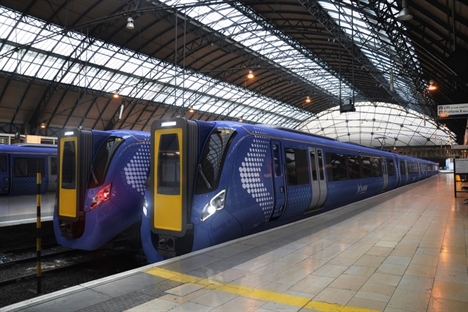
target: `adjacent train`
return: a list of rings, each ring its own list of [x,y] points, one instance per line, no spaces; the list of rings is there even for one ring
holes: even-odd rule
[[[428,161],[357,145],[344,143],[307,133],[279,128],[225,121],[201,121],[176,118],[175,119],[154,121],[151,130],[151,166],[144,203],[141,228],[142,246],[149,263],[197,250],[321,213],[438,174],[438,164]]]
[[[125,232],[130,244],[137,243],[140,247],[140,237],[141,207],[144,201],[145,183],[149,174],[150,156],[149,132],[126,130],[114,130],[106,131],[76,129],[63,131],[59,134],[58,145],[58,176],[57,199],[53,218],[54,230],[57,242],[62,245],[70,248],[86,250],[94,250],[113,242],[116,237]]]
[[[37,194],[37,173],[41,172],[41,193],[56,191],[57,183],[57,146],[46,144],[33,144],[21,143],[9,145],[0,144],[0,195],[30,195]]]

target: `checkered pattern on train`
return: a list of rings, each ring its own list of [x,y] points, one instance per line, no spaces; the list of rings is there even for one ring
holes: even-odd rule
[[[308,207],[310,203],[312,195],[311,192],[311,188],[309,184],[302,186],[291,186],[287,188],[287,200],[286,207],[284,215],[289,216],[297,215],[303,213]]]
[[[267,221],[272,213],[273,205],[273,195],[267,188],[263,182],[261,177],[262,173],[262,168],[266,171],[270,171],[265,160],[268,152],[269,152],[269,139],[260,137],[255,137],[252,141],[252,143],[238,169],[240,175],[242,187],[257,203],[261,208],[265,217],[265,221]]]
[[[36,176],[32,177],[28,177],[14,178],[13,181],[13,186],[10,190],[9,195],[32,195],[37,194],[37,180]],[[41,179],[41,193],[44,193],[47,189],[46,177],[42,176]]]
[[[124,168],[124,172],[126,185],[128,190],[130,191],[132,195],[139,195],[144,196],[145,184],[147,177],[150,164],[150,141],[145,141],[144,143],[140,144],[137,151],[129,158],[127,163]]]

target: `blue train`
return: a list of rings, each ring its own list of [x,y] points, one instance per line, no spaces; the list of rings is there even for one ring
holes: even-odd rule
[[[38,168],[41,175],[41,193],[56,191],[57,183],[57,146],[46,144],[30,144],[23,143],[8,145],[0,144],[0,195],[32,195],[37,193],[37,176]]]
[[[115,130],[107,131],[75,129],[63,131],[59,134],[58,155],[58,177],[57,201],[54,211],[53,222],[56,239],[59,244],[70,248],[86,250],[94,250],[114,241],[116,237],[126,231],[127,238],[133,238],[140,246],[140,236],[141,208],[144,201],[145,183],[148,177],[150,161],[150,151],[149,132],[125,130]]]
[[[148,261],[155,262],[165,258],[180,255],[324,212],[429,177],[438,173],[438,164],[432,162],[357,145],[338,142],[334,140],[302,132],[272,127],[225,121],[200,121],[178,118],[154,121],[151,132],[152,151],[150,172],[143,210],[141,229],[142,245]]]

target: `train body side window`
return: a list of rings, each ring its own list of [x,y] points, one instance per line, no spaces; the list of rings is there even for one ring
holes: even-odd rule
[[[19,157],[21,158],[15,158],[14,161],[14,176],[17,177],[35,177],[37,173],[38,169],[38,162],[39,164],[39,170],[42,175],[44,175],[44,159],[42,158],[23,158]]]
[[[347,157],[348,162],[349,176],[350,179],[360,179],[361,177],[359,159],[359,157],[354,155],[348,155]]]
[[[395,175],[395,165],[393,159],[387,159],[387,165],[388,171],[388,175],[391,176]]]
[[[328,153],[327,156],[327,169],[328,181],[338,181],[347,180],[346,160],[346,156],[342,154],[332,153]]]
[[[372,173],[372,163],[370,157],[366,156],[362,156],[361,158],[362,168],[362,178],[369,178],[373,176]]]
[[[405,162],[403,161],[401,162],[400,163],[400,170],[401,174],[406,174],[406,169]]]
[[[382,176],[381,159],[378,157],[370,157],[370,158],[372,165],[372,176],[375,177],[380,177]]]
[[[0,172],[5,172],[7,171],[7,167],[6,156],[0,156]]]
[[[51,175],[57,175],[57,168],[58,170],[57,163],[57,157],[50,157],[50,169]]]
[[[307,160],[307,154],[306,150],[301,149],[285,148],[285,155],[287,171],[288,181],[288,185],[294,185],[309,184],[309,176]]]

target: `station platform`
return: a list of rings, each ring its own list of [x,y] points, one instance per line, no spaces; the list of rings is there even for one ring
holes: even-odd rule
[[[175,258],[153,264],[2,308],[1,311],[273,311],[468,311],[468,207],[462,192],[455,199],[453,174],[441,174],[427,179],[308,219]]]
[[[37,209],[37,195],[24,195],[14,196],[2,195],[0,198],[0,227],[2,227],[32,223],[36,223]],[[49,192],[47,193],[41,194],[41,221],[51,221],[53,216],[56,192]]]

